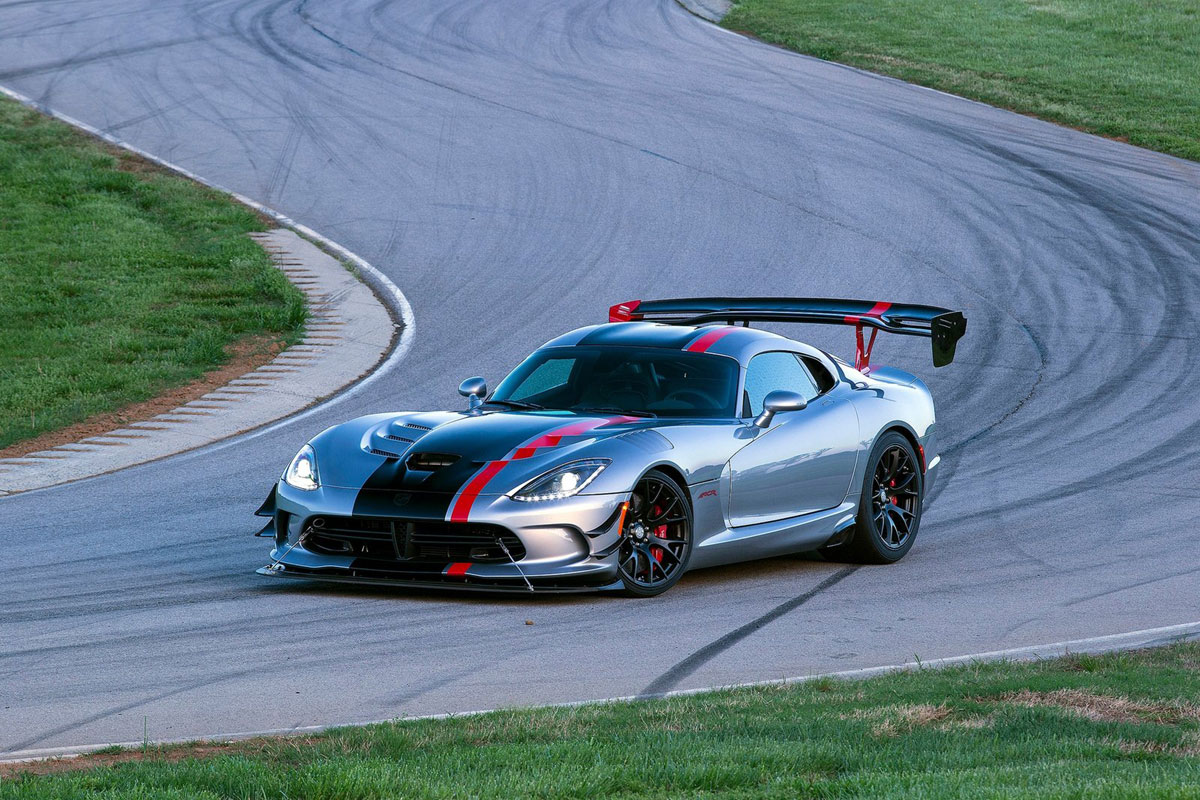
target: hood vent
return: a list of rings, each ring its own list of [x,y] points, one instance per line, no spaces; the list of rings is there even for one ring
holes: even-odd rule
[[[368,452],[374,455],[381,456],[387,458],[398,458],[401,456],[399,454],[374,448],[370,448]]]
[[[407,438],[392,434],[384,434],[384,438],[394,441],[408,444],[412,444],[416,440],[409,438]]]
[[[421,471],[432,471],[452,465],[459,460],[460,456],[452,454],[428,453],[417,453],[410,456],[406,463],[407,469]]]
[[[433,429],[431,427],[410,422],[405,422],[400,426],[403,427],[423,431],[429,431]]]

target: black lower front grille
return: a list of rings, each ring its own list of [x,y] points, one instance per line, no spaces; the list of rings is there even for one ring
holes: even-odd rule
[[[527,554],[520,539],[510,531],[500,526],[468,523],[412,522],[407,525],[407,541],[409,557],[417,558],[440,559],[444,558],[451,561],[508,561],[508,556],[503,552],[506,547],[513,559],[520,560]]]
[[[340,555],[351,555],[382,559],[397,559],[398,553],[391,520],[363,517],[318,516],[309,520],[306,531],[302,538],[305,547],[315,552]]]
[[[304,546],[315,552],[386,560],[500,562],[509,561],[505,548],[514,560],[521,560],[526,554],[525,547],[517,536],[507,529],[497,525],[362,517],[317,516],[309,520],[303,539]]]

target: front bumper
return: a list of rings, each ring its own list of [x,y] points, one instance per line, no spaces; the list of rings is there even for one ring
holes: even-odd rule
[[[629,495],[580,495],[560,501],[522,502],[503,496],[480,496],[472,509],[469,523],[446,523],[444,516],[447,498],[418,497],[411,493],[324,487],[307,493],[280,483],[274,495],[274,546],[270,554],[271,562],[257,571],[264,576],[381,585],[410,585],[498,591],[584,591],[620,587],[615,560],[621,507]],[[508,552],[490,540],[490,536],[505,541]],[[404,503],[396,504],[396,495],[404,494]],[[350,534],[339,533],[344,527],[356,530]]]
[[[926,500],[930,497],[937,482],[941,464],[941,455],[935,455],[933,459],[927,464],[923,484],[923,495]]]

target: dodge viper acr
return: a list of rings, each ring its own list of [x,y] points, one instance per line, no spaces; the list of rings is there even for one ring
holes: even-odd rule
[[[895,562],[912,548],[939,463],[932,395],[916,376],[869,362],[878,331],[931,338],[934,366],[949,364],[967,324],[962,313],[929,306],[808,298],[700,298],[625,302],[610,308],[610,322],[562,334],[535,351],[489,393],[482,377],[462,382],[467,408],[454,411],[384,413],[366,416],[326,429],[301,448],[257,513],[271,518],[259,534],[274,539],[266,576],[371,583],[400,583],[512,591],[619,590],[635,596],[653,596],[671,587],[686,570],[815,549],[833,558],[875,563]],[[749,325],[753,322],[835,323],[854,327],[857,345],[854,365],[811,346]]]

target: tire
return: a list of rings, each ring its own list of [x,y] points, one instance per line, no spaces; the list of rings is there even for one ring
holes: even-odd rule
[[[917,456],[909,440],[899,432],[889,431],[879,438],[872,450],[867,463],[854,532],[850,540],[842,545],[827,549],[829,558],[867,564],[884,564],[897,562],[911,549],[918,533],[922,513],[924,481]]]
[[[635,485],[622,527],[620,544],[617,552],[618,574],[623,585],[623,594],[632,597],[652,597],[664,592],[676,583],[685,571],[692,552],[693,536],[693,518],[687,491],[668,475],[658,470],[649,470]]]

